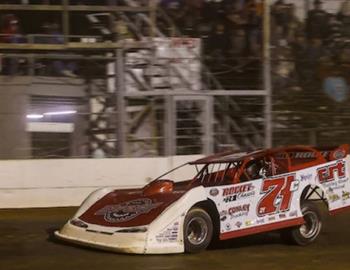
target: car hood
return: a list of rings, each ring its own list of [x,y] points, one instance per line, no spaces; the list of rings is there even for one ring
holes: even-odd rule
[[[150,224],[154,220],[171,204],[180,198],[186,191],[184,189],[175,191],[171,190],[165,192],[161,190],[154,192],[145,192],[145,188],[141,189],[114,190],[97,201],[86,211],[79,217],[80,220],[92,224],[111,227],[130,227],[146,225]]]

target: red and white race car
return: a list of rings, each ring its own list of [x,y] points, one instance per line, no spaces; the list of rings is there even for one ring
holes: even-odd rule
[[[325,201],[331,214],[341,211],[350,206],[350,157],[348,144],[331,148],[316,148],[305,146],[294,146],[256,151],[249,153],[224,153],[211,156],[186,164],[163,175],[141,189],[115,190],[111,188],[103,188],[92,193],[83,203],[75,215],[55,234],[58,238],[83,245],[120,252],[145,254],[195,252],[204,250],[214,238],[222,240],[275,230],[280,230],[283,236],[296,244],[305,245],[314,241],[320,233],[322,227],[321,216],[316,199]],[[181,178],[192,171],[191,177]]]

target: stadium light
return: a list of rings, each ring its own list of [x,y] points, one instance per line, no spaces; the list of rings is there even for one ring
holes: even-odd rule
[[[40,119],[44,117],[44,115],[40,114],[30,114],[26,115],[26,118],[29,119]]]
[[[71,111],[64,111],[48,112],[42,114],[45,116],[59,115],[63,115],[74,114],[78,112],[74,110],[69,110]]]

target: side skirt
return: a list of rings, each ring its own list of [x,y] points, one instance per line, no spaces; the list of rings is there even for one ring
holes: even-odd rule
[[[329,211],[330,216],[331,215],[334,215],[345,212],[350,211],[350,206],[346,206],[344,207],[343,207]]]
[[[299,225],[304,224],[304,220],[301,216],[300,218],[277,222],[270,224],[262,225],[253,227],[230,232],[228,232],[220,234],[220,240],[224,240],[232,238],[240,237],[255,234],[274,230],[279,229],[296,226]]]

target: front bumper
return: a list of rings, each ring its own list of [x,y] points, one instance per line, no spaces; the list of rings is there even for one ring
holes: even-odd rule
[[[145,254],[161,254],[180,253],[184,252],[184,247],[182,241],[177,241],[173,243],[157,243],[155,235],[152,231],[142,232],[127,232],[119,233],[117,232],[113,233],[105,232],[101,230],[94,230],[82,228],[73,225],[68,222],[61,230],[55,232],[55,236],[59,239],[76,244],[100,249],[120,253]]]
[[[111,234],[100,231],[94,230],[89,230],[82,228],[77,227],[68,223],[60,230],[55,232],[55,236],[59,239],[73,243],[86,246],[93,247],[105,250],[123,253],[127,253],[144,254],[146,251],[146,244],[147,232],[133,233],[115,233]]]

